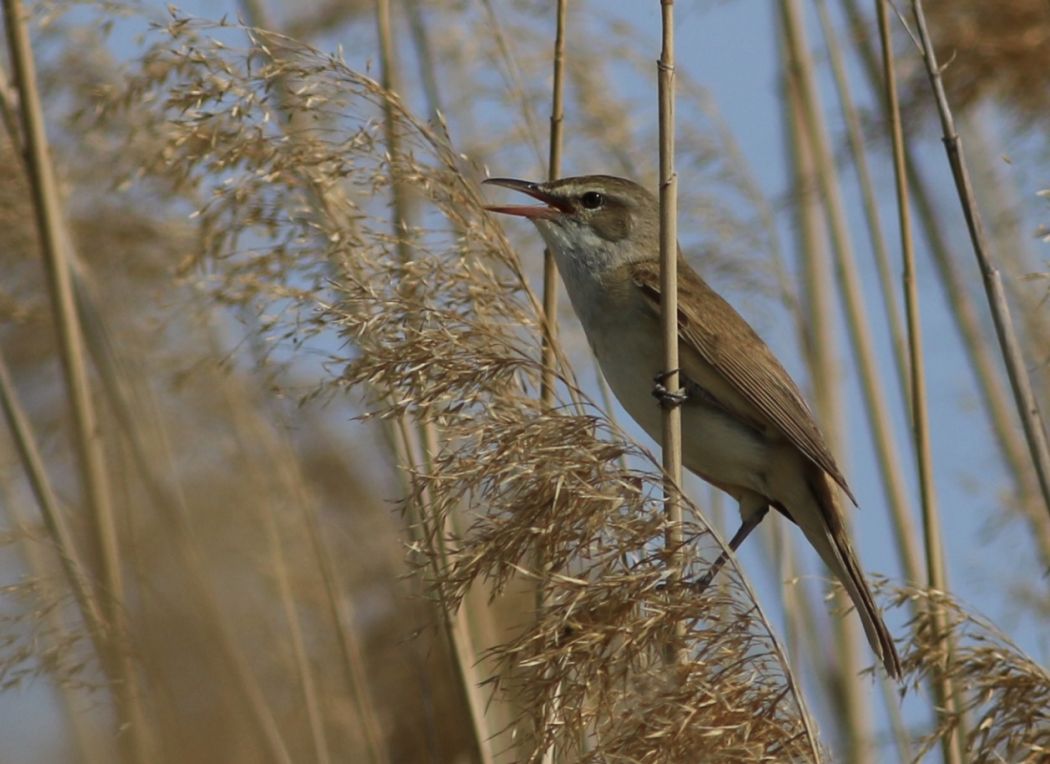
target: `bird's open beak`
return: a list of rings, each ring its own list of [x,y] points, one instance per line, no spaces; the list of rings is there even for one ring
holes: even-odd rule
[[[506,187],[522,192],[544,203],[545,206],[519,205],[503,206],[484,206],[487,211],[518,216],[533,219],[554,219],[564,214],[570,213],[572,209],[567,201],[555,196],[544,190],[541,184],[510,178],[489,178],[484,183]]]

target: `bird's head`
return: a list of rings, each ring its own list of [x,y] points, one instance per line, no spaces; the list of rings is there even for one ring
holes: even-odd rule
[[[523,217],[533,222],[559,261],[559,266],[582,267],[601,271],[634,261],[656,257],[658,244],[658,201],[649,191],[632,181],[610,175],[591,175],[566,178],[544,183],[505,178],[491,178],[484,182],[522,192],[539,201],[542,205],[486,206],[489,211]]]

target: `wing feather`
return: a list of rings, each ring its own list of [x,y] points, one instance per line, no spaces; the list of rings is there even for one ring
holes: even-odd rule
[[[680,343],[698,352],[701,359],[737,394],[720,402],[728,409],[740,408],[731,400],[738,396],[778,431],[808,459],[831,477],[846,493],[853,502],[857,503],[827,446],[810,410],[797,386],[764,342],[735,309],[704,282],[681,258],[678,273],[679,284],[678,325]],[[650,261],[630,264],[632,280],[640,289],[655,312],[660,312],[660,286],[659,263]],[[747,419],[753,418],[755,412],[743,410],[735,412]],[[717,397],[718,389],[707,391]]]

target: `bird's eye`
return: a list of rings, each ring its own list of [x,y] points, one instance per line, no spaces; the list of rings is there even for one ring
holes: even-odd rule
[[[591,191],[583,194],[581,198],[581,202],[584,208],[593,210],[602,206],[605,201],[604,195],[595,191]]]

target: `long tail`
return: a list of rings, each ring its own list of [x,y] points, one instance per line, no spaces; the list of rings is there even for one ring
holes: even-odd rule
[[[891,635],[884,622],[860,567],[859,562],[845,531],[840,510],[827,479],[822,471],[818,474],[811,474],[809,483],[820,512],[818,517],[813,517],[814,513],[796,513],[795,519],[826,565],[844,586],[862,623],[865,634],[873,651],[882,661],[888,674],[895,679],[900,679],[902,673],[900,661]]]

